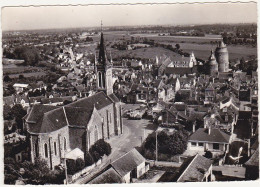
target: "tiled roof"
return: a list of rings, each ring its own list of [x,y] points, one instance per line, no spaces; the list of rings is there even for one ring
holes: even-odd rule
[[[142,163],[145,162],[145,158],[134,148],[129,152],[124,155],[113,162],[111,164],[114,169],[123,177],[124,176],[128,173],[133,170]]]
[[[200,128],[192,134],[189,138],[189,141],[193,141],[210,142],[227,143],[229,143],[230,136],[227,134],[218,129],[211,129],[210,135],[208,132],[208,129],[204,128]]]
[[[110,168],[104,172],[89,182],[87,183],[90,184],[108,184],[119,183],[123,183],[123,180],[122,180],[120,175],[112,168]]]
[[[203,180],[204,176],[204,175],[209,169],[212,164],[212,162],[211,160],[206,158],[202,156],[197,154],[191,161],[189,164],[181,174],[177,181],[178,182],[200,182]]]

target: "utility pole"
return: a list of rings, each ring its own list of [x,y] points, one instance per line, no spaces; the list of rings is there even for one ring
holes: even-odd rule
[[[158,161],[158,146],[157,133],[157,129],[156,131],[156,161]]]
[[[68,177],[67,170],[66,159],[65,150],[64,153],[64,160],[65,164],[64,162],[65,170],[66,184],[68,184]]]

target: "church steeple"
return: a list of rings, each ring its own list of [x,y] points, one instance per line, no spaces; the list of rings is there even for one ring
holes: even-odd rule
[[[98,60],[99,64],[105,66],[106,64],[107,58],[106,60],[105,46],[104,42],[104,38],[102,30],[102,20],[101,23],[101,36],[99,48],[99,56]]]
[[[110,64],[107,59],[105,47],[104,38],[102,30],[102,20],[101,22],[101,35],[99,47],[99,53],[97,67],[96,65],[97,71],[97,90],[99,91],[103,91],[107,94],[109,94],[113,93],[112,76],[112,70],[110,66]]]

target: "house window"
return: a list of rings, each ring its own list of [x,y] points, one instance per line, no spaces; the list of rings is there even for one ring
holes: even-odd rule
[[[223,112],[227,112],[227,108],[225,108],[227,107],[223,108]]]
[[[21,158],[19,154],[17,157],[18,162],[19,161],[21,161]]]
[[[109,112],[110,116],[110,123],[112,123],[112,114],[110,113]]]
[[[197,146],[197,143],[195,142],[191,142],[192,147],[193,146]]]
[[[219,150],[219,144],[217,143],[213,143],[213,149],[215,150]]]
[[[48,158],[48,147],[46,143],[45,142],[44,147],[45,158]]]
[[[204,143],[198,143],[199,146],[202,147],[204,146]]]
[[[66,150],[66,138],[64,136],[64,150]]]
[[[56,142],[54,142],[54,151],[55,155],[57,155],[57,151]]]

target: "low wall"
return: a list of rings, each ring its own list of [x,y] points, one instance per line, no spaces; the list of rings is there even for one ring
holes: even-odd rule
[[[85,167],[85,168],[78,172],[74,174],[69,176],[68,179],[68,183],[70,183],[74,181],[80,177],[80,176],[84,175],[89,174],[90,171],[101,164],[103,159],[104,161],[106,158],[107,157],[103,157],[103,158],[99,160],[95,163],[90,166]],[[66,184],[66,178],[64,181],[64,184]]]

